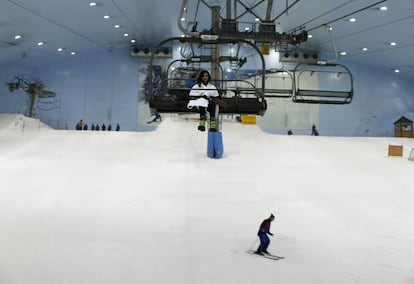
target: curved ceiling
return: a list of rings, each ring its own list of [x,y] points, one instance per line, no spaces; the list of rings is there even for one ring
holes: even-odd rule
[[[3,0],[0,4],[0,64],[28,67],[33,67],[59,60],[74,51],[80,53],[98,49],[110,50],[130,45],[131,38],[142,44],[155,44],[166,38],[181,35],[177,23],[183,0],[154,0],[148,1],[126,0],[96,0],[96,6],[89,6],[89,0],[44,0],[40,1],[26,0]],[[211,28],[211,15],[208,5],[219,5],[222,9],[221,17],[227,17],[225,8],[227,3],[232,3],[232,16],[244,13],[248,8],[253,13],[247,13],[239,19],[239,28],[245,22],[254,22],[254,13],[263,20],[267,17],[275,22],[277,32],[281,33],[303,28],[313,36],[300,47],[326,53],[334,60],[340,52],[346,52],[345,58],[362,64],[384,69],[392,73],[395,68],[400,70],[399,76],[414,79],[414,55],[412,51],[414,41],[414,1],[402,0],[282,0],[231,0],[226,1],[188,0],[187,9],[182,15],[186,18],[182,25],[187,25],[194,20],[198,22],[197,31]],[[273,3],[271,10],[266,14],[269,3]],[[387,6],[387,11],[380,10],[381,6]],[[110,19],[103,19],[106,14]],[[22,38],[15,39],[18,34]],[[64,49],[59,53],[58,48]],[[40,47],[39,42],[44,42]],[[391,42],[396,42],[392,47]]]

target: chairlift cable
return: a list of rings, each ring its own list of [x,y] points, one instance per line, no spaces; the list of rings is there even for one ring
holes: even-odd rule
[[[343,19],[360,12],[366,10],[375,6],[388,0],[382,0],[380,1],[362,8],[335,19],[320,25],[306,30],[308,31],[308,32],[313,30],[318,29],[325,26]],[[333,11],[332,9],[331,11]],[[321,16],[323,16],[322,14]]]

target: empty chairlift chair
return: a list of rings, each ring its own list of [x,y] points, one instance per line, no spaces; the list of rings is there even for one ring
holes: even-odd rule
[[[330,104],[347,104],[351,103],[353,96],[353,76],[349,69],[343,65],[339,64],[326,63],[324,60],[318,63],[298,64],[294,70],[294,84],[295,86],[292,100],[297,103]]]

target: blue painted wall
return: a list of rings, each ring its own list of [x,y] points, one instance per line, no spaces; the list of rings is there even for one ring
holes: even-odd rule
[[[393,124],[402,114],[414,121],[414,94],[412,90],[414,86],[413,82],[402,78],[389,70],[379,70],[375,68],[366,67],[350,62],[343,62],[351,71],[354,76],[354,98],[351,104],[341,106],[321,105],[319,115],[319,129],[322,135],[339,136],[394,136]]]

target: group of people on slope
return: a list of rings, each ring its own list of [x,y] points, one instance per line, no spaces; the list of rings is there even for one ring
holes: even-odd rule
[[[93,130],[112,131],[112,126],[110,122],[107,126],[106,126],[103,122],[101,126],[98,124],[92,124],[90,130]],[[83,120],[82,119],[77,122],[76,127],[75,125],[76,130],[88,130],[89,128],[87,124],[83,122]],[[120,126],[118,122],[115,129],[116,131],[120,131]]]
[[[319,133],[315,125],[316,124],[312,124],[311,136],[319,136]],[[293,133],[292,129],[290,129],[287,131],[287,135],[293,135]]]

